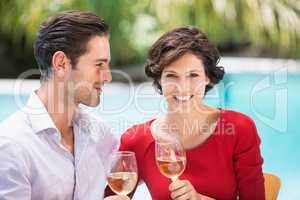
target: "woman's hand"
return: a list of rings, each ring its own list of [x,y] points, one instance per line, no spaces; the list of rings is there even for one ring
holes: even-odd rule
[[[175,200],[215,200],[211,198],[200,194],[196,191],[192,184],[187,180],[175,180],[170,184],[169,189],[171,193],[171,198]]]
[[[126,196],[118,195],[112,195],[114,196],[109,196],[103,199],[106,200],[130,200],[130,198]]]

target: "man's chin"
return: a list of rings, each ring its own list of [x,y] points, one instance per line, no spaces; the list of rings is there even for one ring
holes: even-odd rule
[[[97,101],[93,102],[87,102],[89,103],[85,102],[81,102],[81,104],[89,107],[97,107],[100,103],[100,101]]]

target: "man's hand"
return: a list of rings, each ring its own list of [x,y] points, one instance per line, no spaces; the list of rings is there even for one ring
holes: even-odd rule
[[[130,200],[130,198],[126,196],[120,195],[116,195],[112,196],[109,196],[104,199],[105,200]]]

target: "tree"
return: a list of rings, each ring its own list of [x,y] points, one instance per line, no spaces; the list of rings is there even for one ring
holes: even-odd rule
[[[13,77],[35,64],[32,53],[32,43],[40,23],[47,17],[59,11],[72,9],[89,10],[95,12],[105,20],[111,27],[111,33],[110,37],[112,53],[112,65],[121,67],[129,64],[144,62],[146,51],[153,42],[163,33],[177,26],[188,25],[196,25],[207,34],[211,40],[215,42],[223,54],[235,52],[235,55],[266,56],[296,58],[300,58],[300,1],[296,0],[146,0],[142,1],[134,0],[33,0],[0,0],[0,58],[4,67],[7,76]],[[5,73],[1,73],[4,78]]]

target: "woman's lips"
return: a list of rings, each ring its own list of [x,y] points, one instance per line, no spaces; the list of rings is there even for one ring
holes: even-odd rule
[[[181,96],[177,95],[173,97],[177,103],[185,103],[189,101],[193,98],[194,95],[189,95]]]

